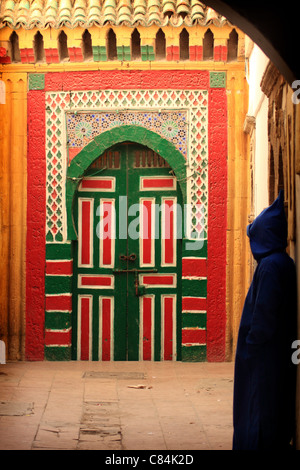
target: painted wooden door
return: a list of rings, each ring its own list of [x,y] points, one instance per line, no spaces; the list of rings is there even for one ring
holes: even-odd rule
[[[132,144],[122,144],[106,152],[90,167],[79,186],[74,206],[74,221],[78,236],[76,247],[74,274],[75,282],[73,300],[73,359],[84,360],[116,361],[133,360],[180,360],[181,327],[180,322],[181,298],[181,195],[176,179],[166,161],[154,152],[144,147]]]

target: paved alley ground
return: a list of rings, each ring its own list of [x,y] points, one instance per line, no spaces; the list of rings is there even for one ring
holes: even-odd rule
[[[146,450],[157,451],[230,450],[232,438],[233,363],[228,363],[124,362],[12,362],[0,366],[0,450],[92,450],[123,451]]]

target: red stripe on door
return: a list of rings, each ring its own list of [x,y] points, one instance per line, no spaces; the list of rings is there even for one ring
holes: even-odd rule
[[[143,190],[175,190],[176,188],[176,179],[172,177],[153,177],[151,178],[141,177],[140,189]]]
[[[176,232],[175,228],[176,218],[176,198],[170,199],[163,199],[162,226],[162,266],[176,266]]]
[[[113,288],[114,282],[114,277],[112,276],[98,275],[79,275],[78,278],[78,288]]]
[[[109,297],[99,297],[99,320],[100,324],[99,341],[99,360],[105,361],[109,361],[113,359],[112,355],[113,355],[112,349],[113,343],[113,331],[112,327],[113,323],[113,298]]]
[[[153,339],[154,341],[153,334],[153,324],[154,318],[153,320],[154,296],[145,296],[141,298],[142,306],[141,304],[142,320],[141,342],[142,344],[142,360],[149,361],[153,359]]]
[[[92,230],[93,222],[93,200],[91,199],[87,200],[83,199],[79,199],[79,267],[92,267],[92,240],[93,234]]]
[[[142,221],[141,246],[141,254],[142,252],[141,261],[141,266],[154,266],[154,229],[153,225],[154,221],[154,199],[141,199],[141,217]]]
[[[91,340],[91,326],[92,304],[92,297],[85,297],[81,296],[79,299],[79,324],[78,333],[80,341],[79,342],[79,360],[90,360],[91,350],[90,352]]]
[[[115,189],[115,178],[110,178],[104,177],[102,178],[85,178],[83,179],[79,188],[79,191],[114,191]]]
[[[114,263],[114,245],[115,233],[114,229],[115,225],[115,219],[114,200],[106,200],[100,199],[100,214],[101,218],[100,225],[100,267],[113,267]]]
[[[141,283],[144,285],[159,287],[164,287],[166,286],[171,287],[175,287],[176,285],[176,275],[141,275]]]
[[[175,359],[176,343],[176,304],[174,296],[162,296],[162,304],[163,326],[163,339],[162,337],[163,344],[162,346],[163,360],[168,361]]]

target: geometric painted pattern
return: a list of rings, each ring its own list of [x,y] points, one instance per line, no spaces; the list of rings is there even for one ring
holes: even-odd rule
[[[106,111],[102,112],[95,111],[72,113],[67,113],[67,129],[69,153],[69,159],[72,154],[72,150],[78,149],[76,153],[80,150],[98,135],[105,131],[121,125],[138,125],[155,132],[172,142],[175,146],[186,158],[187,154],[187,112],[167,111],[162,112],[154,111],[145,111],[123,110],[119,112],[110,112]]]
[[[87,143],[98,135],[114,126],[131,125],[141,125],[156,132],[172,143],[183,154],[187,161],[187,203],[191,205],[189,233],[191,237],[196,236],[207,239],[208,177],[208,90],[159,90],[102,90],[59,92],[46,92],[46,121],[47,201],[46,242],[66,242],[65,184],[67,167],[70,161]]]

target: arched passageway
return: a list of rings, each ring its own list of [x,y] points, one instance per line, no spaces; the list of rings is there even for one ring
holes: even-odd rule
[[[290,2],[287,16],[278,8],[272,8],[269,2],[263,2],[256,0],[249,2],[242,2],[239,0],[222,1],[218,0],[209,0],[204,2],[223,15],[230,21],[241,29],[259,46],[275,65],[291,86],[294,80],[300,77],[300,66],[294,52],[298,41],[298,22],[300,7],[299,1]]]

